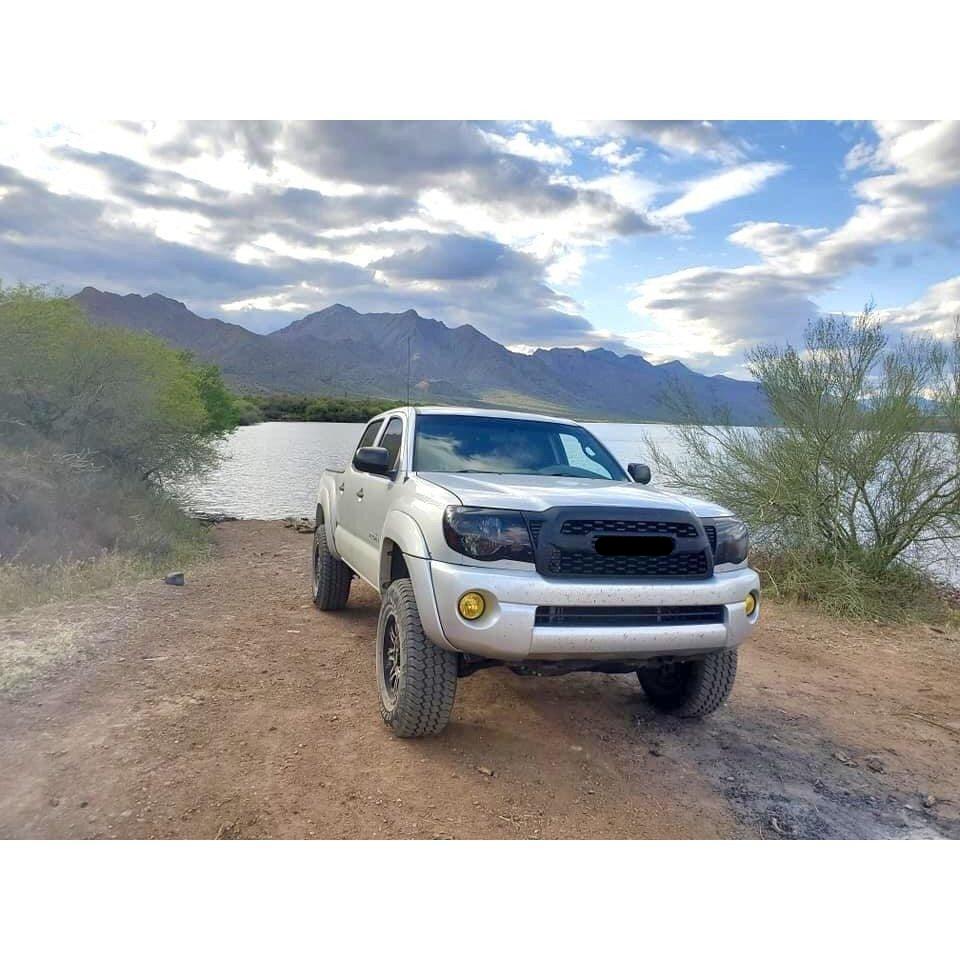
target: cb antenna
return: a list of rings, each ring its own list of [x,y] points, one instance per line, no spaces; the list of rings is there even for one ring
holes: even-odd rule
[[[406,392],[406,405],[410,407],[410,390],[411,368],[411,342],[412,334],[409,334],[407,340],[407,369]]]

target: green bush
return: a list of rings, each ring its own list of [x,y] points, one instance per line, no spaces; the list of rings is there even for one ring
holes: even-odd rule
[[[91,325],[73,303],[37,288],[0,288],[0,611],[8,611],[52,597],[71,596],[122,578],[184,563],[205,553],[208,541],[200,526],[186,516],[165,492],[165,482],[205,468],[216,460],[215,440],[238,424],[239,412],[216,367],[202,364],[149,335]]]
[[[768,429],[699,425],[691,409],[674,432],[683,453],[674,459],[655,443],[649,444],[655,465],[668,484],[684,488],[735,510],[746,520],[769,559],[771,574],[782,594],[812,600],[834,611],[856,616],[885,611],[896,619],[896,606],[929,579],[911,566],[921,545],[932,544],[947,555],[960,540],[960,337],[949,343],[922,338],[891,341],[868,311],[857,319],[823,318],[809,325],[803,348],[762,346],[749,354],[748,367],[767,395],[778,426]]]
[[[211,440],[238,424],[237,412],[216,367],[196,363],[189,354],[169,348],[157,337],[120,328],[92,326],[72,301],[48,295],[42,288],[19,287],[0,290],[0,443],[24,448],[45,441],[124,474],[166,479],[201,469],[210,462]]]
[[[397,401],[389,400],[336,397],[316,397],[281,394],[247,396],[241,399],[243,421],[248,424],[265,420],[280,421],[365,422],[380,413],[400,405]]]
[[[265,418],[260,406],[248,397],[236,397],[234,400],[234,407],[238,420],[239,425],[251,425],[263,422]]]

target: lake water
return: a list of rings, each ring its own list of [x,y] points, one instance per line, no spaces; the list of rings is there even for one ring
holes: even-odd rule
[[[238,429],[222,443],[223,459],[219,467],[201,480],[185,484],[177,491],[191,508],[202,511],[225,513],[246,519],[277,519],[292,515],[314,516],[318,481],[323,469],[329,466],[342,466],[352,454],[365,424],[341,423],[270,422]],[[644,438],[646,434],[672,452],[670,428],[660,424],[595,423],[587,425],[623,464],[644,459]]]

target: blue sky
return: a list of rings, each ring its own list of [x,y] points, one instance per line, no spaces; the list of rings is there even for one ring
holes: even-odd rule
[[[50,283],[70,293],[87,284],[122,293],[162,292],[196,311],[267,332],[335,301],[370,311],[416,310],[454,326],[468,322],[515,349],[569,345],[642,352],[655,362],[680,359],[696,370],[745,376],[744,353],[760,342],[799,338],[806,321],[820,312],[855,312],[869,299],[894,331],[949,336],[960,304],[960,123],[609,121],[542,122],[288,122],[0,123],[0,280]]]

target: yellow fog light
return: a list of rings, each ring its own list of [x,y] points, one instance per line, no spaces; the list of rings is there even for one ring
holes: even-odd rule
[[[461,615],[464,619],[472,621],[477,619],[484,613],[485,607],[485,601],[482,595],[476,592],[467,592],[459,598],[458,608]]]
[[[745,600],[745,612],[747,616],[751,616],[757,608],[757,597],[755,593],[751,592]]]

